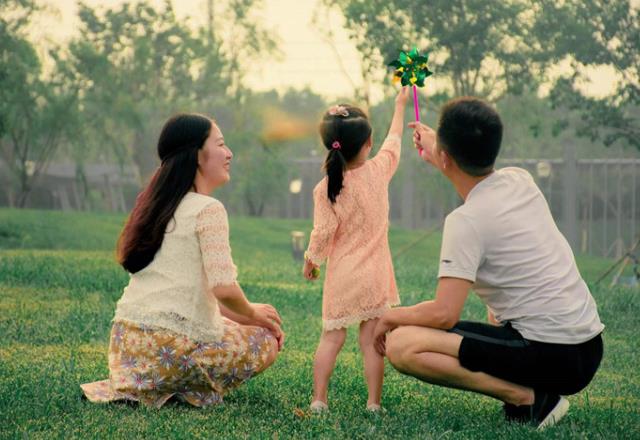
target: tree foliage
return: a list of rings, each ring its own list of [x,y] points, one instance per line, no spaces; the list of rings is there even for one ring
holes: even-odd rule
[[[640,150],[640,17],[638,9],[629,0],[591,1],[568,0],[560,3],[546,0],[541,3],[543,13],[537,23],[536,31],[547,37],[548,47],[555,59],[568,58],[571,64],[571,74],[558,79],[550,95],[554,106],[579,111],[582,121],[576,127],[576,132],[593,140],[601,140],[607,146],[615,144],[630,145]],[[619,78],[610,95],[602,98],[594,98],[579,85],[586,82],[585,67],[611,67]]]
[[[351,34],[358,47],[368,57],[378,61],[371,66],[381,66],[396,58],[400,50],[408,50],[415,45],[422,51],[429,51],[429,66],[440,78],[449,78],[453,95],[478,95],[495,100],[507,92],[519,91],[524,87],[530,87],[538,82],[533,71],[541,61],[536,55],[537,47],[531,39],[530,31],[529,8],[531,2],[524,0],[493,2],[478,0],[438,0],[419,2],[404,0],[339,0],[339,4],[347,20]]]
[[[24,206],[34,184],[58,149],[68,132],[65,122],[65,111],[75,104],[78,91],[69,80],[65,70],[65,63],[61,60],[49,74],[44,74],[41,62],[35,49],[26,36],[26,27],[33,15],[38,9],[36,4],[27,0],[11,0],[0,3],[0,155],[9,168],[13,184],[9,192],[10,205]]]
[[[79,29],[77,35],[63,47],[57,47],[43,59],[29,39],[28,28],[38,7],[34,0],[4,0],[0,5],[0,134],[2,158],[14,175],[11,186],[20,190],[15,202],[23,206],[35,180],[57,153],[74,161],[85,202],[89,192],[84,169],[87,161],[114,163],[137,168],[141,186],[157,165],[155,144],[161,125],[171,114],[181,111],[205,113],[215,118],[224,129],[243,126],[243,135],[255,139],[241,144],[241,148],[259,148],[260,124],[247,120],[246,89],[242,83],[247,69],[276,51],[276,41],[262,24],[257,13],[262,0],[231,0],[208,3],[210,23],[198,28],[188,20],[178,20],[169,0],[157,7],[147,0],[126,2],[114,7],[94,6],[82,2],[78,4]],[[246,155],[246,160],[261,160],[253,155]],[[42,68],[51,64],[54,69]]]
[[[550,99],[556,108],[579,112],[582,120],[575,123],[566,119],[563,124],[573,127],[577,133],[608,145],[615,143],[633,145],[640,149],[639,103],[640,27],[638,8],[630,0],[596,1],[513,0],[494,2],[479,0],[434,0],[419,2],[404,0],[339,0],[338,4],[346,17],[351,35],[361,51],[373,61],[368,64],[373,69],[395,58],[400,50],[406,50],[415,45],[432,53],[429,65],[439,79],[447,79],[452,96],[477,95],[496,102],[508,95],[536,92],[542,84],[552,84]],[[586,80],[586,68],[611,67],[620,78],[611,96],[595,99],[579,85]],[[552,69],[569,61],[568,73],[557,80],[551,76]]]

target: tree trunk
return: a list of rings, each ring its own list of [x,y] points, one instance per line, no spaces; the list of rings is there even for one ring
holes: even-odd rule
[[[20,194],[19,194],[17,207],[20,208],[25,208],[31,189],[28,187],[24,188],[20,188]]]
[[[132,146],[133,156],[133,160],[138,169],[141,181],[139,183],[141,188],[144,186],[148,179],[153,173],[157,165],[157,159],[154,152],[149,148],[147,148],[147,143],[145,143],[145,139],[143,133],[139,129],[135,131],[134,138],[134,145]]]
[[[17,203],[17,208],[24,208],[28,199],[31,188],[29,184],[29,177],[26,170],[26,164],[22,169],[18,171],[19,175],[20,185],[18,198]]]
[[[9,184],[9,185],[6,192],[9,204],[9,207],[14,208],[16,207],[16,203],[14,191],[11,184]]]

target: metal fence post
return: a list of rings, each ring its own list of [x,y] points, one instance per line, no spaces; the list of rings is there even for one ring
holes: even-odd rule
[[[565,237],[575,253],[579,249],[577,238],[577,195],[578,175],[577,170],[576,147],[574,142],[571,140],[565,144],[564,153],[563,193],[563,230]]]

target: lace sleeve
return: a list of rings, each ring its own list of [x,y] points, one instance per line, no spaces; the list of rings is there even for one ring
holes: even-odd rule
[[[326,185],[318,185],[314,190],[313,194],[314,198],[314,216],[313,229],[310,236],[309,245],[307,251],[307,258],[316,265],[321,265],[327,256],[331,246],[335,232],[338,226],[338,220],[335,212],[328,198],[326,191]]]
[[[386,138],[377,154],[372,160],[380,170],[381,174],[388,180],[392,180],[391,179],[398,167],[401,153],[401,138],[394,134],[390,134]]]
[[[196,222],[196,231],[199,240],[204,269],[207,279],[207,287],[210,289],[216,286],[225,285],[231,285],[236,283],[237,271],[235,264],[233,263],[229,241],[229,230],[227,213],[223,205],[219,202],[210,205],[205,208],[198,214]]]

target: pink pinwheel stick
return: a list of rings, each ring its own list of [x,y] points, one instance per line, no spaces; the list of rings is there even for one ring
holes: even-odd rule
[[[419,104],[417,90],[417,86],[413,84],[413,100],[414,104],[415,120],[419,122],[420,120]]]
[[[420,121],[420,117],[419,106],[418,98],[417,89],[416,85],[413,85],[413,95],[414,105],[415,119],[418,123]],[[423,150],[421,147],[417,147],[418,149],[418,153],[421,157],[422,156]]]

